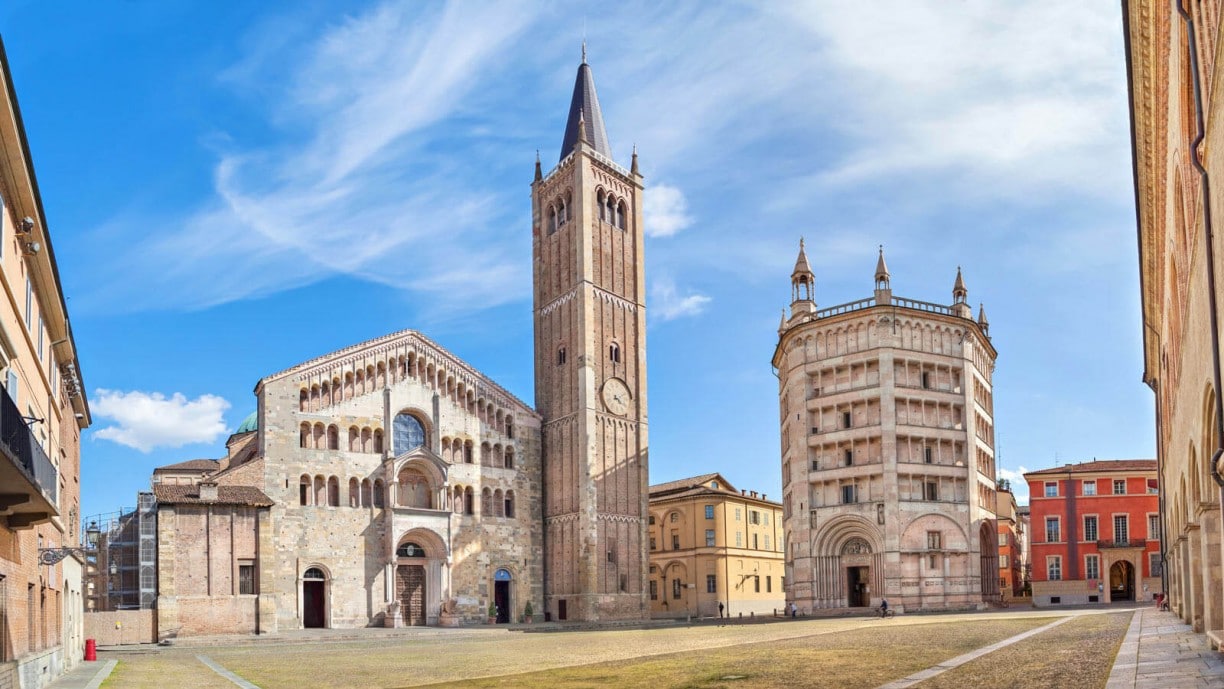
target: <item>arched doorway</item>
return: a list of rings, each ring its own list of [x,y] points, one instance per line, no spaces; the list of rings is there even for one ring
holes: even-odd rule
[[[494,602],[497,608],[496,623],[511,623],[512,603],[511,591],[512,581],[512,575],[507,569],[499,568],[494,575]]]
[[[1122,560],[1114,563],[1110,569],[1110,601],[1134,600],[1135,586],[1134,568],[1130,562]]]
[[[843,546],[841,552],[847,579],[847,606],[852,607],[869,607],[871,599],[871,547],[864,538],[855,537],[848,540]]]
[[[426,605],[426,574],[425,563],[426,551],[421,545],[408,540],[398,547],[396,553],[398,564],[396,570],[397,597],[399,601],[404,624],[411,626],[423,626],[427,624]]]
[[[303,626],[307,628],[322,628],[326,626],[326,575],[319,567],[311,567],[304,572],[302,579],[302,593],[303,607],[302,612]]]

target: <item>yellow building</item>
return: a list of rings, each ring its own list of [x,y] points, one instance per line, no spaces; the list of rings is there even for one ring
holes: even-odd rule
[[[719,474],[713,473],[651,486],[649,492],[649,595],[653,617],[718,616],[720,601],[727,616],[770,614],[785,607],[782,505],[755,491],[738,491]]]

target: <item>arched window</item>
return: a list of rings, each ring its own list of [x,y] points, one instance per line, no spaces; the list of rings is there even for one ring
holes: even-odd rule
[[[567,221],[567,207],[563,199],[558,199],[558,206],[559,210],[558,215],[558,226],[563,226]]]
[[[567,352],[565,346],[561,346],[557,351],[557,365],[565,365],[567,358]]]
[[[606,201],[606,208],[607,222],[611,225],[614,221],[615,215],[614,200],[611,194],[608,194]]]
[[[385,489],[383,481],[380,479],[375,479],[373,486],[373,506],[376,508],[385,508]]]
[[[364,427],[361,432],[361,451],[367,453],[372,451],[372,430],[368,427]]]
[[[515,515],[514,510],[514,490],[510,490],[505,493],[504,502],[504,514],[506,518],[514,518]]]
[[[492,448],[490,443],[484,442],[481,446],[481,460],[480,464],[483,466],[492,466]]]
[[[373,492],[371,483],[369,479],[364,479],[361,483],[361,507],[368,508],[372,506],[373,502]]]
[[[464,444],[464,463],[469,464],[474,464],[473,449],[473,442],[470,440],[466,440]]]
[[[311,504],[310,500],[313,494],[312,487],[312,480],[310,476],[305,474],[300,477],[299,488],[299,497],[300,505],[305,506]]]
[[[383,453],[383,433],[382,429],[374,429],[373,434],[373,452],[378,453]]]
[[[514,438],[514,423],[512,415],[507,414],[505,421],[505,433],[508,438]]]
[[[304,580],[308,580],[325,581],[326,579],[325,575],[320,568],[312,567],[304,572],[303,577]]]
[[[360,485],[357,479],[355,477],[350,479],[349,484],[349,506],[355,508],[360,506]]]
[[[348,432],[348,450],[351,452],[356,452],[360,451],[360,434],[359,429],[355,426],[351,426]]]
[[[325,426],[321,423],[316,423],[313,428],[311,448],[322,449],[326,447],[325,442]]]
[[[504,506],[505,508],[504,499],[504,495],[500,488],[494,492],[494,502],[495,516],[500,517],[505,517]]]
[[[327,429],[327,449],[332,450],[338,450],[339,445],[338,434],[338,427],[334,425],[329,425]]]
[[[481,516],[486,518],[493,516],[492,493],[489,488],[483,488],[481,496]]]
[[[338,478],[335,475],[328,478],[328,505],[332,507],[338,507],[340,500],[340,491]]]
[[[312,385],[310,392],[310,411],[317,411],[320,407],[320,389],[318,385]]]
[[[311,432],[311,426],[308,422],[303,422],[300,427],[300,448],[308,448],[310,444]]]
[[[300,393],[299,406],[299,410],[303,412],[308,411],[309,397],[309,392],[306,388],[302,388]]]
[[[505,468],[513,469],[515,465],[514,458],[514,447],[507,446],[504,452]]]
[[[314,479],[314,493],[312,505],[323,506],[327,504],[326,485],[326,481],[322,475],[317,475]]]
[[[320,388],[320,393],[323,406],[331,406],[331,390],[329,381],[324,381]]]
[[[426,443],[425,430],[419,419],[409,413],[400,413],[395,417],[393,425],[393,450],[398,456],[422,446]]]
[[[597,192],[597,205],[599,210],[598,215],[600,221],[606,221],[605,196],[604,192],[601,190]]]
[[[616,226],[621,229],[625,229],[625,205],[623,201],[618,204],[616,212]]]
[[[618,344],[614,342],[609,345],[609,356],[610,360],[614,363],[620,363],[620,349]]]
[[[463,513],[466,515],[474,515],[474,492],[471,487],[467,487],[464,489],[463,500]]]
[[[556,209],[551,206],[550,205],[548,215],[548,234],[552,234],[556,232],[558,226]]]

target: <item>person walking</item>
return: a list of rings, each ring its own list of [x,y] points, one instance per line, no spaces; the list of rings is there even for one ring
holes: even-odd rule
[[[719,625],[720,627],[724,625],[724,605],[722,601],[719,601],[718,607],[719,613]]]

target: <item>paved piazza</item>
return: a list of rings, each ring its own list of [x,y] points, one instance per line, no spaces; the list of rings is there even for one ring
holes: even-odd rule
[[[1167,612],[1112,608],[1088,610],[1010,610],[988,613],[912,615],[885,620],[870,618],[804,619],[721,626],[709,623],[665,628],[521,633],[502,628],[325,630],[302,630],[237,643],[225,638],[201,639],[167,648],[145,646],[102,651],[99,660],[51,685],[55,689],[198,687],[204,689],[318,687],[401,687],[451,683],[455,686],[681,686],[722,687],[821,686],[880,688],[959,686],[968,681],[978,688],[1017,686],[1104,687],[1224,687],[1224,658]],[[1048,649],[1078,645],[1092,655],[1060,658]],[[1072,676],[1071,668],[1087,665],[1091,671]]]

